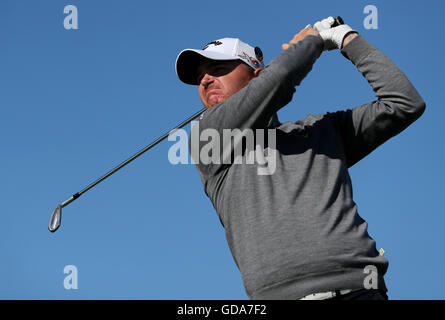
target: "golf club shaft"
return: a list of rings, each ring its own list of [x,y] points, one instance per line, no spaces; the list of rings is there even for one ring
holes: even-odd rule
[[[101,182],[106,179],[113,174],[146,152],[169,136],[169,135],[182,128],[195,119],[201,115],[206,109],[204,108],[184,121],[179,125],[173,129],[163,135],[154,141],[150,144],[139,151],[134,155],[123,162],[86,187],[82,190],[72,196],[68,199],[59,205],[63,208],[88,191]]]

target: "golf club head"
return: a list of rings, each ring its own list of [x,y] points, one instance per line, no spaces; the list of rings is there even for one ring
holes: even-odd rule
[[[58,205],[52,213],[50,217],[50,218],[48,226],[49,231],[54,232],[59,228],[61,223],[62,207],[61,205]]]

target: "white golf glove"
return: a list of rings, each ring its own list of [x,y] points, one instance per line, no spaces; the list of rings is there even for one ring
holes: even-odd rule
[[[357,32],[349,26],[345,24],[334,27],[331,27],[335,20],[332,16],[327,18],[322,20],[323,21],[318,21],[314,24],[314,28],[320,33],[320,35],[324,41],[324,51],[327,50],[329,51],[335,49],[340,49],[344,39],[346,35],[352,32]]]

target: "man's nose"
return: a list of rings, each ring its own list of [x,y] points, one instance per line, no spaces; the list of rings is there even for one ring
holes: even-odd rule
[[[201,82],[201,86],[202,84],[205,88],[206,87],[214,81],[213,76],[212,76],[207,73],[202,77]]]

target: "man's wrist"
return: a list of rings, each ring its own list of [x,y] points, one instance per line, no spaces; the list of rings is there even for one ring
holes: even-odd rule
[[[346,46],[347,46],[348,43],[358,36],[358,32],[354,31],[351,32],[344,37],[341,48],[342,49]]]

